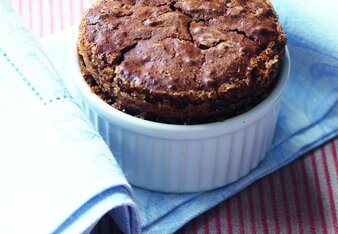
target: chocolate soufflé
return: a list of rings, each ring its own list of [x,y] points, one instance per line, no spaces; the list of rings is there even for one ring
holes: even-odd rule
[[[176,124],[196,124],[220,121],[247,111],[265,98],[274,86],[285,51],[286,38],[273,7],[268,0],[181,0],[176,1],[164,0],[126,0],[114,1],[102,0],[93,5],[84,15],[80,26],[78,44],[78,55],[83,76],[94,92],[113,107],[131,115],[153,121]]]

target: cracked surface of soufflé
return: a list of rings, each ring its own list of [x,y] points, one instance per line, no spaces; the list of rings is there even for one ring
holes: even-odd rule
[[[165,0],[124,0],[114,1],[102,0],[93,5],[84,15],[80,25],[78,44],[78,52],[80,65],[83,76],[94,92],[114,108],[135,116],[154,121],[179,124],[195,124],[219,121],[241,113],[251,108],[267,96],[274,84],[285,52],[286,38],[275,12],[269,0],[179,0],[175,1]]]

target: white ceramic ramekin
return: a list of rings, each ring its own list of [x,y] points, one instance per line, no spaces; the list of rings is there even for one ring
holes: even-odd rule
[[[175,125],[159,123],[140,119],[121,112],[108,105],[92,92],[84,80],[79,70],[78,75],[74,79],[80,101],[84,110],[88,115],[92,123],[100,133],[112,151],[130,183],[136,186],[156,191],[178,193],[204,191],[220,187],[235,181],[255,168],[264,157],[271,143],[279,110],[280,98],[288,80],[290,66],[289,53],[286,49],[286,55],[282,65],[277,84],[269,96],[255,107],[245,113],[221,122],[196,125]]]

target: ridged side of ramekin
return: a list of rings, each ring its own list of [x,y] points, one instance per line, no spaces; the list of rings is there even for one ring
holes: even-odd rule
[[[99,131],[113,153],[130,183],[136,186],[156,191],[182,193],[204,191],[220,187],[235,181],[250,172],[264,157],[271,143],[276,125],[281,95],[285,87],[289,74],[289,55],[287,51],[279,77],[278,83],[272,92],[265,100],[249,111],[243,114],[219,123],[186,126],[182,125],[173,125],[157,123],[136,118],[116,110],[91,93],[89,88],[82,78],[77,80],[80,102],[95,128]]]
[[[131,131],[119,125],[110,123],[104,118],[100,116],[92,109],[83,102],[83,106],[90,119],[93,124],[98,130],[112,151],[130,183],[140,187],[158,191],[169,192],[191,192],[208,190],[222,186],[232,182],[243,176],[256,167],[265,154],[271,142],[278,113],[278,105],[274,105],[264,117],[240,130],[211,138],[191,139],[178,140],[147,136],[136,132]]]

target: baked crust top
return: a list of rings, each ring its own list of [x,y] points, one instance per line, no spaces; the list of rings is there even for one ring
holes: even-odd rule
[[[146,102],[154,104],[158,98],[166,98],[172,107],[177,98],[183,98],[184,102],[199,103],[210,100],[222,99],[227,103],[231,103],[230,99],[238,99],[249,94],[249,90],[256,90],[262,92],[270,86],[276,76],[281,58],[283,57],[286,39],[273,8],[268,0],[180,0],[176,1],[164,0],[127,0],[113,1],[103,0],[98,2],[86,12],[80,26],[80,33],[78,46],[79,54],[83,63],[82,70],[85,75],[91,75],[102,91],[116,99],[118,109],[128,108],[128,103],[122,100],[128,95],[129,104],[133,98],[141,99]],[[178,103],[181,109],[184,109],[184,103]]]

